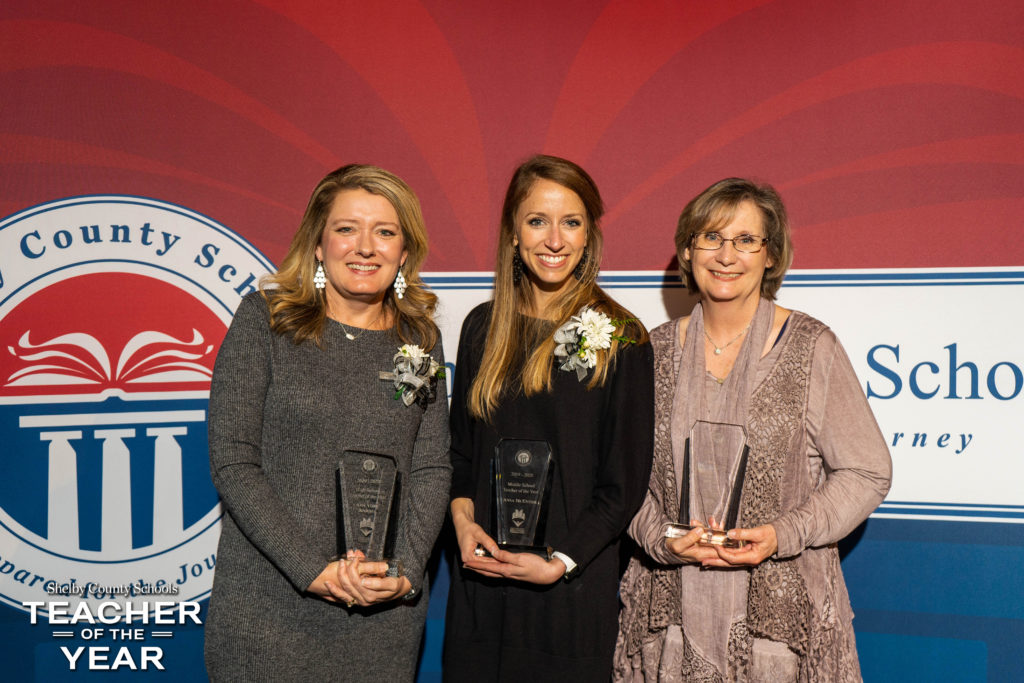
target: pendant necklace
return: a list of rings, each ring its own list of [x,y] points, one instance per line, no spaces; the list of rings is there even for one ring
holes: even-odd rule
[[[711,344],[714,349],[714,355],[720,355],[726,347],[727,348],[742,337],[749,329],[752,323],[752,320],[742,331],[727,343],[720,347],[712,340],[705,327],[704,333],[707,340]]]
[[[369,327],[361,329],[358,334],[351,333],[347,327],[340,320],[336,320],[342,328],[345,334],[347,340],[354,341],[363,335],[367,331],[377,324],[383,314],[383,307],[381,313],[371,322]]]
[[[344,324],[338,321],[342,328],[345,334],[345,337],[349,340],[355,340],[359,338],[364,332],[365,334],[366,329],[364,329],[357,335],[353,335]]]

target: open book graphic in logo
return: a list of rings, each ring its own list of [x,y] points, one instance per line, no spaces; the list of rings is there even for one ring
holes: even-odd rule
[[[132,337],[119,353],[115,365],[101,342],[90,334],[78,332],[65,334],[36,343],[31,341],[31,331],[26,331],[19,339],[16,346],[8,346],[7,351],[22,362],[22,366],[6,378],[5,387],[86,385],[103,389],[124,387],[128,385],[188,382],[209,382],[213,371],[206,365],[196,362],[209,356],[214,350],[198,330],[193,329],[191,340],[179,339],[159,331],[143,331]]]
[[[72,604],[124,599],[105,588],[141,584],[155,587],[172,602],[204,599],[211,590],[222,511],[210,475],[207,421],[215,360],[237,304],[272,266],[250,244],[229,229],[183,207],[135,196],[68,197],[0,220],[0,236],[23,249],[3,249],[4,280],[0,298],[0,472],[0,553],[18,564],[14,571],[0,568],[0,602],[16,607],[44,595],[43,580],[97,586],[92,594],[65,597]],[[218,269],[195,256],[197,249],[218,255]],[[91,227],[107,240],[76,240]]]

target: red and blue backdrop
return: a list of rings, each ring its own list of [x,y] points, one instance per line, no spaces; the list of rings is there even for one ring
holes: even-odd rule
[[[688,302],[676,280],[672,234],[680,209],[695,193],[724,176],[750,176],[776,185],[789,208],[797,257],[780,301],[811,312],[838,330],[891,447],[896,477],[888,500],[842,547],[865,679],[1012,680],[1024,631],[1024,450],[1015,428],[1024,405],[1024,239],[1024,7],[1015,2],[742,0],[590,0],[469,3],[440,0],[230,0],[162,2],[7,0],[0,8],[0,412],[0,678],[27,681],[121,674],[202,680],[202,626],[189,620],[118,639],[90,624],[55,624],[48,604],[125,600],[118,586],[167,600],[205,604],[213,571],[220,511],[206,471],[205,410],[212,361],[238,299],[283,257],[313,186],[327,172],[350,161],[378,164],[402,176],[419,194],[431,238],[426,277],[442,297],[441,322],[452,357],[462,315],[489,292],[500,205],[510,173],[527,156],[541,151],[574,159],[595,177],[606,201],[604,283],[650,326],[683,312]],[[419,680],[438,680],[448,565],[440,553]],[[45,587],[94,584],[92,594],[61,596]],[[143,667],[145,647],[160,649],[163,670]],[[86,648],[76,667],[62,649]],[[91,663],[88,648],[105,648]]]

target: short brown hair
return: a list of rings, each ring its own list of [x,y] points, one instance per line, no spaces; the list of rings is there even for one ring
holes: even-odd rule
[[[774,300],[785,275],[793,260],[793,250],[786,209],[778,193],[770,184],[759,184],[743,178],[727,178],[717,182],[706,189],[688,203],[680,216],[675,234],[675,242],[681,277],[690,293],[700,293],[693,275],[691,262],[685,258],[686,249],[690,247],[693,237],[699,233],[715,231],[731,221],[739,204],[750,201],[759,211],[767,240],[768,257],[772,265],[767,268],[761,282],[761,297]]]

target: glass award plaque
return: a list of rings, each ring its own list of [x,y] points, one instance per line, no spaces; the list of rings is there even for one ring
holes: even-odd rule
[[[666,524],[664,535],[670,538],[683,537],[693,529],[688,521],[697,519],[705,531],[698,544],[737,548],[746,545],[746,541],[729,539],[726,532],[736,527],[749,450],[744,427],[740,425],[702,421],[696,421],[685,444],[679,512],[679,523]]]
[[[544,532],[548,509],[553,471],[553,459],[551,446],[546,441],[532,440],[501,439],[496,447],[492,462],[492,498],[495,542],[503,549],[513,552],[529,552],[549,557],[551,549],[544,544]]]
[[[389,560],[393,553],[399,508],[400,478],[395,459],[387,455],[358,451],[345,450],[337,464],[336,473],[337,515],[337,539],[338,557],[343,557],[347,550],[360,550],[369,561],[387,561],[389,565],[388,575],[395,576],[400,574],[400,567]]]

